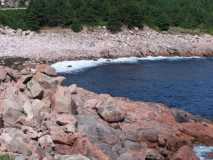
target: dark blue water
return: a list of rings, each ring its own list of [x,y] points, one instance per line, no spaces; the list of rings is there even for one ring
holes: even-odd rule
[[[190,59],[186,60],[181,60],[171,61],[167,60],[149,61],[140,61],[135,64],[110,64],[92,68],[76,73],[64,74],[67,78],[64,84],[69,85],[75,83],[82,87],[98,93],[108,93],[114,96],[118,96],[127,97],[133,100],[151,101],[164,103],[172,107],[176,107],[195,114],[211,119],[213,119],[213,59]]]

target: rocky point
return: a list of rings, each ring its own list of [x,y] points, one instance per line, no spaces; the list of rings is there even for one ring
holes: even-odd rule
[[[18,160],[104,160],[196,160],[198,159],[192,149],[193,145],[198,144],[213,145],[213,123],[202,119],[197,119],[188,113],[182,111],[171,109],[164,105],[155,103],[135,102],[129,100],[125,98],[118,98],[105,94],[96,94],[74,85],[67,87],[62,85],[64,78],[57,75],[54,69],[44,63],[35,68],[19,71],[2,66],[0,68],[0,150],[1,154],[8,154]]]

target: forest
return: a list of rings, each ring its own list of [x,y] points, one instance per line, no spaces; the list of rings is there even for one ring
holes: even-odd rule
[[[32,0],[27,9],[25,10],[0,10],[0,24],[9,26],[13,28],[17,28],[37,30],[44,26],[55,27],[53,26],[69,27],[76,32],[80,32],[83,26],[106,26],[111,32],[116,32],[120,31],[122,26],[126,26],[130,29],[134,27],[142,28],[145,24],[157,30],[165,31],[172,27],[177,27],[189,29],[199,29],[204,32],[213,33],[213,5],[212,0],[60,0]]]

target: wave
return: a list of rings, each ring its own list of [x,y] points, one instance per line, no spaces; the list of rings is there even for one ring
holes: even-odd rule
[[[196,154],[198,158],[199,156],[200,160],[211,160],[213,159],[208,159],[207,157],[208,153],[212,153],[213,151],[213,146],[208,146],[210,147],[206,146],[199,145],[194,147],[194,151]]]
[[[193,56],[191,57],[171,56],[173,57],[158,56],[154,57],[152,56],[148,56],[146,57],[126,57],[113,59],[109,59],[101,58],[97,60],[82,60],[70,61],[66,61],[58,62],[52,65],[52,67],[56,69],[57,72],[62,73],[67,73],[80,71],[84,69],[94,67],[105,64],[122,63],[136,63],[140,61],[155,61],[164,60],[173,61],[182,60],[197,59],[205,58],[203,57]]]

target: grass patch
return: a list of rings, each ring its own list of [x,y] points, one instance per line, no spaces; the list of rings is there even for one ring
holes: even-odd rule
[[[10,157],[12,156],[6,155],[0,155],[0,160],[14,160],[14,158]]]

